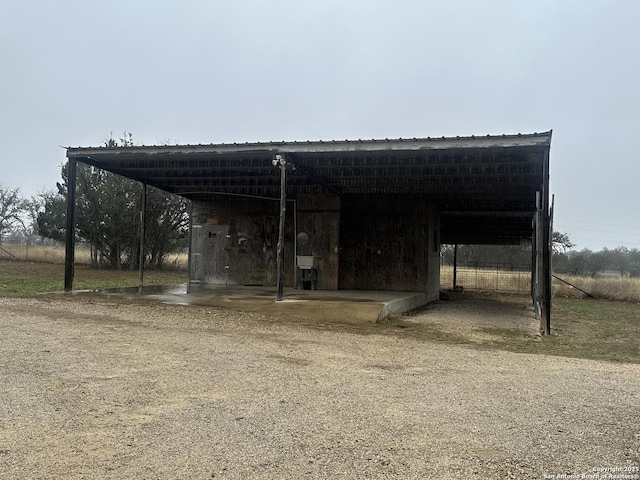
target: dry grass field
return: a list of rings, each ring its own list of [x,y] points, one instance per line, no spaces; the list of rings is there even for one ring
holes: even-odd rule
[[[31,246],[11,244],[2,244],[0,251],[0,260],[14,260],[30,262],[43,263],[64,264],[65,256],[65,249],[63,245],[43,246]],[[165,266],[168,268],[186,269],[188,259],[186,253],[173,253],[165,256]],[[91,261],[90,254],[90,250],[86,246],[78,245],[75,250],[75,265],[90,265]]]
[[[581,298],[586,294],[579,289],[586,291],[597,298],[627,302],[640,302],[640,278],[635,278],[606,275],[599,275],[595,277],[575,276],[562,274],[558,276],[566,282],[575,285],[578,289],[554,278],[553,283],[553,292],[554,296]],[[514,292],[529,292],[531,287],[530,278],[530,272],[522,271],[507,271],[503,270],[466,268],[458,268],[457,279],[457,284],[462,286],[467,290]],[[441,288],[448,289],[452,287],[453,281],[453,270],[451,266],[441,266]]]
[[[564,275],[558,275],[564,280],[588,292],[597,298],[629,302],[640,302],[640,278],[635,278],[616,276],[604,276],[588,277]],[[578,290],[554,279],[554,293],[559,296],[563,296],[582,297],[584,294]]]
[[[63,245],[53,245],[49,246],[33,245],[29,246],[20,244],[3,244],[0,253],[0,260],[15,260],[29,262],[46,263],[63,264],[65,259],[65,249]],[[85,265],[90,265],[90,252],[88,248],[77,245],[75,253],[76,264]]]

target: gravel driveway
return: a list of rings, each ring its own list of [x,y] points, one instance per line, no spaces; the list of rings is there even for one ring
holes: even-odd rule
[[[255,313],[240,313],[205,307],[124,302],[94,297],[48,296],[33,298],[0,298],[0,479],[59,478],[167,479],[182,478],[432,478],[436,479],[557,478],[559,474],[595,474],[594,468],[640,466],[640,365],[519,354],[459,345],[431,343],[393,334],[390,329],[374,325],[361,327],[313,326],[290,319],[276,319]]]

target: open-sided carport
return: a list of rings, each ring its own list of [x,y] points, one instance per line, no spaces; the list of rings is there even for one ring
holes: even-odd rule
[[[429,300],[437,298],[439,287],[439,250],[441,244],[514,244],[532,240],[534,261],[532,275],[534,307],[541,320],[541,332],[549,333],[551,310],[551,240],[549,190],[549,158],[551,131],[543,133],[472,137],[339,141],[273,142],[237,144],[68,148],[69,184],[65,289],[71,290],[73,279],[75,162],[107,170],[191,199],[193,205],[189,273],[189,283],[277,284],[279,296],[283,285],[295,286],[300,274],[293,259],[300,255],[310,263],[315,285],[322,289],[361,289],[425,291]]]

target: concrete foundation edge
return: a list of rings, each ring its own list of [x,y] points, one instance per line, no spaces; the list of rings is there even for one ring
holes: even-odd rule
[[[413,309],[424,305],[434,300],[429,298],[426,293],[418,293],[385,303],[377,319],[379,321],[390,316],[406,312]]]

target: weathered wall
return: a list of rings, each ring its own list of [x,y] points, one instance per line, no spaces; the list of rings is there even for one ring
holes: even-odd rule
[[[426,291],[430,299],[437,298],[439,287],[439,244],[437,247],[439,233],[438,218],[426,202],[399,198],[344,196],[341,203],[339,289],[359,289],[413,291]]]
[[[440,220],[438,215],[433,208],[429,208],[428,213],[429,234],[427,260],[427,290],[426,288],[427,297],[430,301],[438,299],[440,290],[440,249],[441,245],[440,240]]]
[[[297,233],[304,232],[309,235],[309,242],[305,245],[297,245],[298,255],[312,255],[318,257],[318,268],[317,289],[338,290],[338,260],[340,209],[340,198],[334,195],[300,195],[297,200],[298,215],[297,220]]]
[[[190,281],[215,284],[275,285],[279,217],[279,202],[275,201],[238,197],[226,197],[220,196],[213,202],[193,202]],[[292,286],[294,281],[293,230],[293,202],[287,202],[287,219],[285,236],[284,281],[285,285]]]
[[[356,289],[418,291],[426,292],[430,299],[437,299],[439,290],[439,217],[428,204],[409,199],[373,197],[320,195],[301,195],[295,202],[287,201],[287,217],[285,239],[285,286],[295,286],[294,227],[294,205],[297,209],[296,217],[297,233],[305,232],[310,236],[307,245],[297,245],[298,255],[313,255],[318,257],[318,289]],[[213,202],[193,202],[190,281],[215,284],[275,285],[279,214],[279,202],[250,198],[221,196]]]

